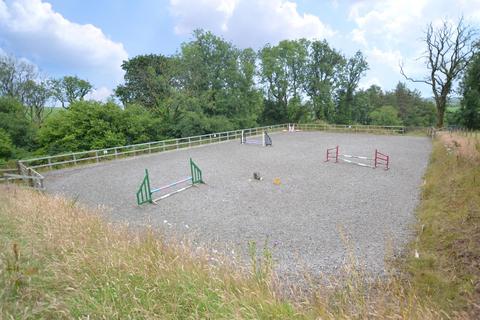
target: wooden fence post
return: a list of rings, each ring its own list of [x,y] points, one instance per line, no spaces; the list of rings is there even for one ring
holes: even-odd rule
[[[34,179],[30,177],[32,177],[32,171],[29,167],[27,170],[29,178],[29,183],[30,187],[34,187],[35,186],[34,181]]]

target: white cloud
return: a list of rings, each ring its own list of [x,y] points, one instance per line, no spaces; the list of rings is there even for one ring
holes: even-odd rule
[[[365,30],[357,29],[353,29],[351,33],[352,40],[366,47],[368,45],[367,41],[365,37]]]
[[[368,34],[369,38],[380,38],[384,41],[397,42],[402,42],[403,38],[411,29],[415,29],[419,23],[424,24],[423,14],[429,0],[412,0],[394,1],[390,0],[388,1],[362,2],[355,3],[350,9],[349,18],[357,24],[357,28],[353,30],[352,34],[354,35],[359,33]],[[352,39],[358,42],[358,37]],[[360,43],[365,45],[365,41],[360,41]]]
[[[199,0],[194,2],[181,0],[170,0],[170,9],[172,13],[178,20],[174,28],[177,34],[186,34],[197,28],[203,28],[214,31],[228,31],[228,21],[232,14],[239,0]]]
[[[8,19],[8,12],[6,4],[2,1],[0,1],[0,21],[2,21]]]
[[[480,22],[480,0],[455,0],[449,1],[427,0],[384,0],[382,1],[358,1],[350,6],[349,19],[356,25],[349,35],[353,42],[361,45],[363,50],[367,55],[367,59],[371,67],[368,73],[368,77],[380,79],[385,88],[389,88],[397,81],[406,81],[399,71],[399,61],[403,62],[405,72],[414,78],[423,78],[427,72],[422,57],[425,47],[423,40],[427,24],[431,22],[435,24],[445,19],[456,23],[461,16],[465,17],[466,22],[477,27]],[[420,84],[410,84],[421,90],[426,96],[431,94],[428,87]]]
[[[6,50],[13,51],[17,55],[29,57],[37,63],[71,71],[76,74],[81,73],[86,74],[94,72],[96,76],[116,82],[121,80],[123,73],[120,66],[123,60],[129,58],[122,44],[111,40],[97,27],[90,24],[77,24],[66,19],[60,14],[54,11],[51,5],[40,0],[17,0],[6,2],[0,0],[0,38],[4,39],[0,44],[5,46]]]
[[[359,84],[359,88],[365,90],[372,86],[373,85],[381,86],[381,81],[376,77],[368,77],[362,79]]]
[[[333,36],[336,32],[320,20],[318,16],[306,13],[299,13],[295,2],[283,0],[265,0],[261,1],[249,0],[202,0],[198,1],[180,0],[170,0],[170,10],[176,20],[175,31],[180,34],[190,33],[194,29],[201,28],[223,35],[241,47],[258,47],[268,43],[273,43],[283,39],[310,38],[316,38],[321,39]]]
[[[385,51],[381,50],[375,47],[373,49],[366,52],[369,58],[368,60],[383,64],[389,67],[393,71],[399,71],[399,66],[402,60],[402,55],[399,50],[389,50]]]
[[[453,22],[457,21],[459,17],[464,16],[468,23],[478,24],[480,21],[480,0],[456,0],[448,1],[426,0],[405,0],[401,1],[391,0],[385,0],[383,1],[363,1],[354,3],[350,8],[349,19],[356,24],[356,28],[350,33],[353,40],[365,46],[397,46],[401,44],[411,47],[421,43],[427,24],[431,22],[436,23],[441,22],[444,18]],[[359,35],[366,35],[364,39]]]
[[[113,93],[114,92],[110,89],[104,86],[101,87],[97,89],[93,89],[91,93],[89,93],[86,97],[87,100],[95,100],[105,102]]]

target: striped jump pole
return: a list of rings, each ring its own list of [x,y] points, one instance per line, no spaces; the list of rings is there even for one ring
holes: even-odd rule
[[[339,152],[339,148],[337,145],[336,147],[327,149],[326,154],[326,158],[325,162],[327,162],[331,159],[335,159],[335,163],[339,162],[338,161]]]
[[[151,188],[149,175],[147,169],[145,169],[145,175],[143,180],[137,192],[136,196],[138,205],[141,205],[145,203],[156,203],[161,200],[183,191],[187,190],[187,189],[196,185],[197,184],[204,183],[202,176],[202,172],[200,168],[195,164],[190,157],[190,171],[191,175],[187,177],[163,186],[156,188]],[[169,190],[169,192],[163,194],[159,197],[155,199],[151,198],[153,194],[159,192],[163,192],[167,190]],[[189,184],[180,188],[172,190],[173,187],[186,183]]]
[[[389,161],[390,157],[388,155],[378,152],[377,148],[375,151],[375,156],[374,165],[376,169],[379,165],[386,167],[383,169],[388,170],[389,168]]]
[[[345,154],[339,154],[339,145],[333,148],[328,148],[326,152],[326,158],[325,162],[335,159],[336,164],[340,160],[347,163],[353,164],[364,167],[376,168],[380,166],[384,166],[386,171],[389,169],[389,162],[390,158],[388,155],[381,153],[376,149],[373,159],[365,156],[361,156]],[[362,160],[365,162],[356,161],[354,159]]]

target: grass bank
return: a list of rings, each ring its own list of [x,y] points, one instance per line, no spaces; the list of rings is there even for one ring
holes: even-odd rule
[[[412,283],[419,295],[429,297],[440,308],[451,314],[473,318],[480,318],[480,157],[480,133],[441,133],[435,142],[423,189],[421,203],[418,209],[417,238],[411,246],[411,252],[403,266],[409,275]]]
[[[479,195],[472,191],[463,196],[466,191],[479,186],[478,158],[465,158],[454,149],[447,150],[440,139],[435,145],[419,211],[418,236],[397,269],[388,276],[366,282],[367,277],[352,264],[344,266],[344,277],[325,279],[320,286],[312,283],[308,290],[281,283],[271,271],[269,250],[251,256],[256,263],[248,267],[179,242],[165,241],[162,235],[151,230],[133,231],[124,226],[111,224],[101,219],[101,213],[88,210],[69,200],[50,196],[19,188],[0,186],[0,318],[28,319],[33,318],[88,318],[197,319],[324,319],[378,318],[435,319],[450,316],[469,318],[475,314],[474,300],[478,278]]]

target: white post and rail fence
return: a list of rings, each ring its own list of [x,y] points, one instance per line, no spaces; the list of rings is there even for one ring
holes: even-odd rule
[[[406,128],[402,126],[345,125],[307,123],[303,124],[302,123],[296,124],[287,123],[275,125],[213,133],[175,139],[171,139],[93,150],[67,153],[56,155],[39,157],[20,160],[17,163],[17,168],[0,169],[0,181],[9,182],[15,180],[19,180],[24,182],[28,185],[37,189],[44,189],[44,178],[40,172],[58,169],[66,167],[117,159],[132,156],[190,148],[211,144],[220,143],[233,140],[239,141],[243,133],[244,136],[257,136],[262,135],[265,131],[269,133],[284,131],[288,132],[290,128],[294,127],[296,131],[326,131],[356,133],[401,134],[406,133]]]

